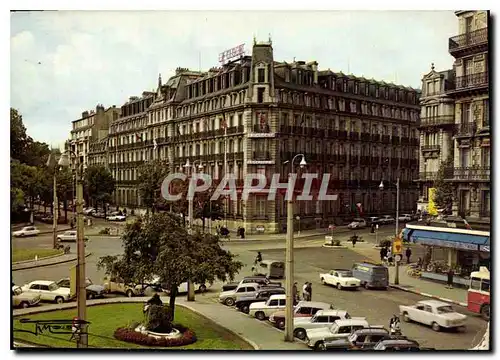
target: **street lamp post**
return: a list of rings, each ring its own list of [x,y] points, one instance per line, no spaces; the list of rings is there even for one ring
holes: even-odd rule
[[[194,209],[194,195],[190,197],[188,192],[188,223],[189,221],[188,231],[191,236],[193,233]],[[196,166],[197,161],[200,161],[198,167],[200,170],[204,168],[200,160],[194,161],[192,165],[190,163],[188,158],[185,165],[184,164],[189,176],[196,173]],[[194,286],[191,279],[188,279],[188,290],[187,301],[194,301],[195,299]]]
[[[399,210],[400,188],[400,179],[401,178],[397,177],[396,188],[397,191],[396,196],[396,212],[395,225],[396,223],[395,232],[395,237],[396,239],[399,235]],[[394,280],[395,285],[399,285],[399,262],[400,258],[395,256],[395,282]],[[382,180],[379,186],[380,190],[384,190],[384,185]]]
[[[75,176],[76,186],[76,201],[77,223],[77,305],[78,319],[82,322],[80,326],[80,336],[78,337],[77,348],[85,348],[88,346],[87,325],[85,324],[86,316],[86,292],[85,269],[85,248],[84,237],[83,202],[83,181],[81,171],[83,165],[79,163],[78,157],[72,150],[67,150],[61,157],[59,161],[59,166],[66,167],[70,167],[70,154],[75,156],[77,164]]]
[[[57,187],[57,183],[56,176],[58,168],[58,165],[54,154],[50,153],[47,162],[47,166],[53,169],[54,173],[53,174],[53,248],[56,249],[57,247],[57,235],[58,215],[58,206]]]
[[[287,161],[283,164],[290,163],[290,169],[288,179],[288,188],[287,193],[288,197],[287,204],[287,226],[286,249],[286,286],[285,331],[285,341],[292,342],[294,341],[294,336],[293,332],[294,328],[293,315],[294,304],[293,291],[294,280],[293,261],[293,221],[294,223],[293,214],[294,216],[293,202],[294,184],[291,180],[294,170],[293,163],[298,157],[302,157],[300,164],[300,168],[304,167],[306,163],[304,154],[298,154],[293,157],[291,162]]]

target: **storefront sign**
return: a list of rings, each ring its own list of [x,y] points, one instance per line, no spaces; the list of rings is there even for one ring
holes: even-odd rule
[[[219,61],[220,63],[224,63],[227,61],[235,58],[244,56],[245,53],[244,48],[244,44],[242,44],[235,47],[225,51],[219,54]]]
[[[468,250],[475,251],[479,250],[478,249],[478,245],[477,244],[465,243],[456,242],[433,239],[422,239],[415,238],[417,239],[414,239],[416,243],[419,243],[425,245],[429,245],[443,247]]]

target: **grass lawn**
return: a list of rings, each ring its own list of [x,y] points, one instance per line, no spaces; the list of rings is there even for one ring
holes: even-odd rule
[[[131,325],[134,322],[139,322],[143,320],[142,303],[123,303],[87,307],[87,317],[90,324],[88,329],[89,337],[89,347],[98,348],[148,348],[131,343],[120,341],[113,337],[114,332],[117,328]],[[167,349],[201,349],[206,350],[215,349],[240,350],[253,350],[253,347],[209,320],[180,306],[175,307],[175,323],[179,323],[193,330],[196,334],[198,340],[194,344],[178,347],[171,347]],[[14,331],[14,338],[42,345],[47,345],[53,347],[76,347],[75,342],[69,341],[71,334],[57,334],[45,333],[37,335]],[[77,309],[70,309],[23,316],[21,317],[36,320],[42,320],[71,319],[77,315]],[[20,316],[14,319],[14,329],[25,329],[34,330],[34,324],[23,324],[19,322]]]
[[[36,254],[39,258],[46,257],[65,253],[61,250],[51,249],[39,249],[35,248],[33,249],[12,249],[12,262],[15,262],[29,260],[34,260]]]

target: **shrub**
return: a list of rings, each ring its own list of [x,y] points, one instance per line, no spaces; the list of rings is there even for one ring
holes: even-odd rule
[[[379,247],[391,247],[392,243],[391,240],[385,239],[384,240],[380,240],[379,245]]]
[[[146,329],[155,332],[165,332],[167,333],[171,331],[172,325],[170,315],[169,307],[165,305],[150,305],[147,316],[147,321],[145,325]]]
[[[332,241],[332,245],[335,246],[340,246],[341,244],[340,240],[338,239],[336,239]]]
[[[169,347],[182,346],[191,344],[197,341],[195,333],[189,329],[179,324],[172,326],[182,332],[182,336],[178,338],[166,339],[167,338],[157,339],[149,336],[136,331],[132,328],[119,328],[115,330],[114,336],[116,339],[127,342],[131,342],[140,345],[148,346]]]

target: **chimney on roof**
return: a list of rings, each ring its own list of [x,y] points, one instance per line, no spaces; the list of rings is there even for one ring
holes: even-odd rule
[[[83,111],[82,114],[82,118],[85,118],[89,116],[89,112],[87,111]]]

